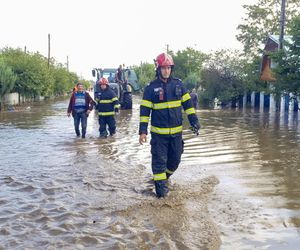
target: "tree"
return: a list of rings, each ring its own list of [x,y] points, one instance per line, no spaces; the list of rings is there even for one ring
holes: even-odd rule
[[[241,75],[242,73],[241,77],[243,82],[245,92],[250,92],[254,91],[261,92],[268,92],[269,90],[268,86],[264,80],[263,82],[260,78],[261,64],[261,60],[262,60],[260,56],[255,56],[249,60],[245,59],[241,61],[242,70]]]
[[[265,41],[269,34],[279,34],[279,25],[281,5],[281,0],[258,0],[257,4],[251,5],[243,5],[243,7],[247,12],[247,16],[243,20],[243,24],[238,25],[239,34],[236,36],[237,40],[243,43],[244,47],[244,51],[245,55],[252,57],[258,55],[260,47]],[[286,15],[287,33],[289,33],[290,20],[296,16],[300,13],[300,4],[299,0],[289,0],[286,4]]]
[[[155,75],[155,68],[154,63],[150,64],[151,63],[141,63],[141,65],[139,66],[134,66],[132,67],[136,73],[138,78],[139,82],[142,86],[143,87],[145,86],[154,79]]]
[[[179,51],[175,53],[171,51],[169,52],[172,56],[175,64],[175,70],[174,75],[184,81],[190,89],[198,86],[201,78],[201,72],[203,63],[207,59],[207,55],[203,53],[192,48],[187,47],[185,50]],[[144,86],[154,79],[155,75],[155,67],[154,63],[141,63],[141,66],[133,66],[138,78],[141,85]]]
[[[52,66],[52,71],[51,69],[54,79],[54,86],[53,91],[55,95],[63,95],[63,94],[72,90],[77,82],[78,82],[78,76],[74,73],[70,72],[61,64],[57,64],[56,67]],[[88,82],[89,83],[85,83],[85,87],[90,87],[90,83]]]
[[[196,74],[199,78],[199,82],[200,80],[201,72],[203,67],[203,63],[207,60],[207,55],[201,52],[189,47],[185,48],[187,49],[181,50],[180,50],[174,54],[173,52],[172,54],[175,65],[175,76],[181,78],[184,82],[188,79],[186,78],[193,73],[194,77]]]
[[[277,81],[274,85],[275,89],[275,92],[281,93],[284,92],[288,93],[292,93],[296,96],[300,96],[300,15],[292,19],[291,25],[290,34],[292,38],[290,42],[285,41],[284,45],[284,49],[277,51],[270,56],[277,62],[278,66],[274,70],[276,77]]]
[[[200,85],[201,80],[201,76],[200,73],[202,72],[191,72],[184,80],[185,87],[189,90],[191,90],[195,88],[196,90]]]
[[[60,95],[71,90],[78,81],[78,76],[74,73],[68,71],[64,65],[56,62],[54,58],[51,58],[49,66],[48,61],[46,57],[37,52],[33,53],[28,52],[26,53],[19,49],[5,48],[1,51],[0,56],[5,64],[9,66],[17,77],[13,90],[24,96],[31,98],[42,95],[47,97],[55,95]],[[89,88],[90,83],[84,80],[81,81]]]
[[[53,79],[48,68],[47,62],[46,58],[38,53],[30,54],[32,53],[26,53],[19,49],[5,48],[2,52],[1,56],[7,65],[9,65],[17,76],[16,84],[15,85],[14,90],[22,95],[29,97],[34,97],[40,95],[51,95],[51,88],[53,83]]]
[[[0,110],[1,112],[2,100],[3,96],[11,91],[13,88],[17,78],[15,74],[13,73],[12,69],[3,63],[3,61],[0,61]]]
[[[202,86],[203,90],[201,93],[201,98],[205,104],[211,103],[215,98],[217,98],[224,103],[227,103],[233,99],[243,95],[247,88],[246,82],[247,76],[245,69],[248,64],[247,60],[241,57],[240,53],[237,51],[225,50],[221,50],[215,52],[209,56],[209,58],[203,70],[201,86]]]

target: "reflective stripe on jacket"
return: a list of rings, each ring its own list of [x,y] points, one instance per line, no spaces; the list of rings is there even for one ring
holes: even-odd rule
[[[140,105],[140,123],[139,134],[147,134],[148,123],[151,119],[151,132],[159,135],[166,136],[181,134],[182,130],[182,107],[188,115],[189,122],[194,122],[198,121],[195,111],[192,104],[190,95],[183,86],[183,83],[179,79],[173,78],[168,79],[168,83],[165,83],[158,78],[153,81],[145,88],[143,98]]]

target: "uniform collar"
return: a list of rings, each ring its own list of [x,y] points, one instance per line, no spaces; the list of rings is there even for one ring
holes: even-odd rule
[[[160,82],[165,84],[170,82],[172,79],[171,77],[168,78],[166,82],[161,79],[163,78],[158,77],[158,78]]]
[[[109,87],[108,86],[104,89],[101,88],[102,93],[103,92],[108,91]]]

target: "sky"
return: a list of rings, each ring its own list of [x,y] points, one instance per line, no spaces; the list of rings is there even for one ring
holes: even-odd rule
[[[0,0],[1,11],[0,20],[1,25],[0,38],[0,48],[9,47],[26,49],[31,52],[39,52],[47,57],[48,52],[48,33],[51,38],[51,56],[61,63],[66,63],[69,57],[69,69],[85,79],[92,79],[91,71],[93,68],[116,67],[121,63],[127,66],[138,65],[142,62],[152,63],[154,58],[159,54],[166,51],[167,45],[175,52],[189,47],[205,52],[215,51],[221,49],[241,49],[242,45],[236,40],[237,26],[242,23],[242,18],[246,16],[242,4],[254,4],[258,0],[229,0],[225,1],[219,0]]]

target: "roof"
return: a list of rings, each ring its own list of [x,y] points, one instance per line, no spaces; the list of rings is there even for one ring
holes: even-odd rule
[[[101,71],[111,73],[109,72],[114,73],[117,71],[117,68],[104,68],[102,69],[101,70]]]
[[[275,43],[279,44],[279,36],[277,35],[269,35],[268,38],[269,38],[275,42]],[[283,40],[289,43],[290,43],[294,42],[292,40],[292,36],[285,36],[284,35]]]
[[[266,41],[264,50],[269,51],[274,51],[278,49],[279,43],[279,36],[277,35],[269,35],[267,41]],[[289,43],[289,44],[293,42],[292,40],[292,36],[284,36],[283,40],[288,43]],[[284,48],[286,50],[288,49],[285,45]]]

